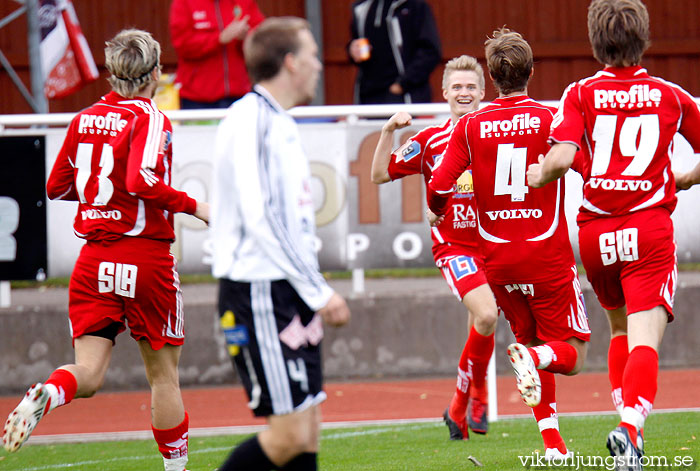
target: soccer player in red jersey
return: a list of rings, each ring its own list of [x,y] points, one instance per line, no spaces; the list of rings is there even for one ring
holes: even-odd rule
[[[428,198],[430,208],[436,216],[430,219],[433,224],[444,224],[447,204],[460,175],[471,164],[477,208],[477,224],[487,277],[499,307],[504,313],[518,342],[508,346],[508,353],[518,380],[518,387],[525,403],[532,407],[545,444],[547,459],[563,458],[569,453],[558,429],[554,373],[574,375],[583,365],[590,332],[564,213],[564,182],[562,178],[554,184],[535,190],[528,188],[525,182],[527,163],[536,161],[538,156],[547,146],[547,138],[555,110],[538,103],[527,96],[527,85],[533,69],[533,57],[529,44],[516,32],[501,28],[486,43],[486,55],[489,73],[500,96],[485,108],[464,115],[455,126],[442,161],[433,171]]]
[[[466,170],[459,179],[458,189],[449,200],[449,221],[432,228],[433,252],[435,261],[455,296],[466,306],[470,314],[470,332],[459,361],[456,391],[443,417],[450,430],[450,439],[468,439],[468,425],[475,433],[487,433],[487,398],[486,373],[494,343],[494,335],[498,313],[494,297],[487,283],[479,250],[471,170]],[[392,153],[391,148],[395,131],[411,124],[411,116],[405,112],[399,112],[392,116],[383,127],[375,152],[372,167],[372,181],[381,184],[415,174],[422,174],[427,185],[433,169],[441,159],[455,123],[466,113],[477,109],[484,96],[484,70],[473,57],[464,55],[447,62],[443,76],[443,95],[450,107],[450,118],[440,125],[428,127],[410,138],[405,144]]]
[[[178,364],[184,333],[181,293],[175,260],[169,249],[174,239],[173,214],[179,212],[191,214],[205,222],[208,218],[208,205],[170,187],[172,163],[172,125],[152,100],[160,74],[160,45],[145,31],[125,29],[106,44],[105,55],[112,91],[78,114],[72,121],[47,183],[48,198],[79,202],[74,224],[75,234],[86,240],[72,274],[69,289],[69,313],[76,363],[61,366],[52,373],[46,382],[33,385],[5,423],[2,442],[8,451],[16,451],[27,439],[43,415],[75,398],[92,396],[101,387],[108,367],[115,338],[128,325],[139,346],[151,388],[152,430],[167,471],[183,471],[187,462],[188,417],[184,409],[179,387]]]
[[[528,168],[528,183],[533,188],[546,187],[567,171],[578,148],[585,154],[583,200],[578,217],[581,259],[601,305],[607,312],[612,333],[608,361],[613,400],[621,416],[620,425],[608,435],[607,445],[612,455],[627,457],[629,462],[623,469],[642,469],[638,462],[643,450],[643,440],[636,438],[652,408],[657,389],[658,349],[667,323],[673,320],[673,303],[677,275],[675,243],[670,215],[676,206],[676,189],[686,189],[700,181],[700,165],[688,173],[674,176],[669,157],[675,132],[681,133],[696,151],[700,153],[700,112],[693,98],[677,85],[649,75],[639,64],[649,43],[649,20],[646,8],[640,0],[593,0],[588,11],[589,36],[595,58],[606,67],[593,76],[571,84],[564,93],[550,133],[551,147],[544,160]]]

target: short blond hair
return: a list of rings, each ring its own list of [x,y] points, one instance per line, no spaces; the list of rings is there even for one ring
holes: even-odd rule
[[[525,90],[527,86],[534,64],[533,54],[530,46],[520,34],[504,27],[493,32],[493,37],[488,39],[485,43],[485,53],[490,74],[497,89],[504,94]]]
[[[446,63],[443,75],[442,84],[443,89],[447,89],[449,75],[456,71],[473,71],[478,76],[479,85],[481,89],[485,89],[485,81],[483,68],[474,57],[467,55],[462,55],[452,59]]]
[[[106,42],[105,53],[105,65],[111,75],[108,81],[116,93],[131,99],[144,89],[151,83],[158,80],[153,77],[152,72],[155,68],[160,67],[160,57],[161,51],[160,44],[146,31],[135,29],[126,29],[121,31],[112,39]]]
[[[593,0],[589,6],[588,13],[588,33],[594,56],[600,63],[613,66],[638,65],[641,61],[643,54],[650,45],[649,36],[649,17],[645,5],[639,0]]]

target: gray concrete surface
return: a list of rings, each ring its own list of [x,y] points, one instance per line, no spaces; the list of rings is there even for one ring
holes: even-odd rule
[[[429,278],[367,279],[365,294],[352,295],[351,280],[336,280],[331,283],[337,291],[348,298],[353,317],[349,325],[338,329],[326,328],[324,343],[324,371],[328,379],[377,378],[454,374],[467,333],[467,312],[452,295],[441,277]],[[12,307],[0,309],[0,394],[12,394],[24,391],[29,384],[46,378],[55,367],[72,361],[73,357],[67,318],[68,289],[22,289],[12,291]],[[228,384],[236,380],[219,331],[216,310],[216,284],[184,285],[187,339],[183,349],[180,372],[182,384],[186,386]],[[668,328],[661,350],[660,363],[663,368],[700,367],[700,273],[680,273],[675,305],[676,319]],[[147,387],[137,347],[126,332],[118,338],[105,386],[109,390],[140,388]],[[589,371],[605,369],[609,334],[604,314],[587,282],[582,281],[592,335],[586,367]],[[511,374],[504,351],[513,338],[505,319],[500,319],[497,334],[497,374]]]

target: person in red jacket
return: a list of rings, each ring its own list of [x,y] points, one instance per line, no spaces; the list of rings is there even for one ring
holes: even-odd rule
[[[184,109],[215,108],[225,108],[252,89],[245,66],[242,45],[246,34],[264,20],[264,16],[254,0],[173,0],[170,10],[170,27],[171,39],[178,57],[176,81],[180,86],[180,106]]]

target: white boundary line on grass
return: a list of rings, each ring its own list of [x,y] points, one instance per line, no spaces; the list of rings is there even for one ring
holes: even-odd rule
[[[407,420],[391,421],[378,421],[381,422],[391,422],[392,427],[375,428],[370,430],[341,432],[324,436],[324,440],[342,439],[354,436],[367,435],[374,435],[394,431],[397,426],[415,423],[407,429],[420,429],[434,427],[441,425],[436,419],[416,419],[412,423],[412,418]],[[82,466],[128,461],[139,461],[153,458],[157,455],[150,454],[147,456],[125,456],[115,457],[97,461],[95,460],[83,461],[72,463],[65,463],[26,468],[21,471],[45,471],[79,467]],[[234,445],[229,446],[213,447],[192,450],[188,451],[190,455],[212,453],[210,452],[231,451]],[[262,428],[257,426],[255,427],[220,427],[214,429],[223,429]],[[334,423],[340,424],[338,428],[346,428],[345,423]],[[355,426],[361,426],[366,422],[354,422],[361,425],[352,425]],[[209,430],[207,429],[192,429],[195,430]],[[82,434],[85,435],[99,435],[97,434]]]
[[[394,430],[396,426],[412,424],[411,429],[419,429],[437,426],[441,425],[442,420],[434,418],[336,422],[323,423],[322,428],[327,429],[338,429],[378,425],[385,425],[385,427],[379,427],[369,430],[340,432],[326,435],[322,438],[326,440],[341,439],[361,435],[376,435]],[[38,444],[49,438],[54,439],[45,443],[70,443],[94,441],[147,439],[151,437],[151,432],[144,431],[126,432],[91,434],[46,435],[29,438],[28,443]],[[122,456],[97,461],[93,460],[71,463],[66,463],[27,468],[22,471],[48,471],[100,464],[107,462],[122,462],[149,459],[155,455],[150,454],[146,456]],[[191,430],[190,436],[196,437],[220,435],[253,433],[261,430],[265,426],[240,426],[234,427],[196,428]],[[230,450],[232,446],[223,446],[191,450],[190,454],[202,454]],[[617,412],[597,411],[598,412],[564,413],[559,415],[569,417],[599,415],[613,415]],[[654,413],[692,412],[700,412],[700,408],[661,409]],[[529,418],[530,414],[519,414],[498,417],[503,420]],[[65,437],[72,437],[73,441],[68,441]]]
[[[45,444],[78,443],[109,441],[145,440],[152,439],[152,431],[135,431],[66,434],[40,435],[30,437],[27,444]],[[322,429],[332,429],[353,428],[369,426],[392,426],[408,424],[429,424],[442,422],[442,418],[418,418],[414,419],[396,419],[334,422],[326,422],[322,423]],[[257,425],[253,426],[237,426],[223,427],[191,428],[189,432],[189,437],[209,437],[213,436],[251,434],[256,433],[264,429],[266,425]],[[569,417],[603,415],[616,415],[617,411],[593,411],[591,412],[559,413],[559,417]],[[695,408],[675,408],[654,410],[654,414],[684,412],[700,412],[700,407]],[[530,418],[531,414],[514,414],[512,415],[500,415],[499,420]]]

